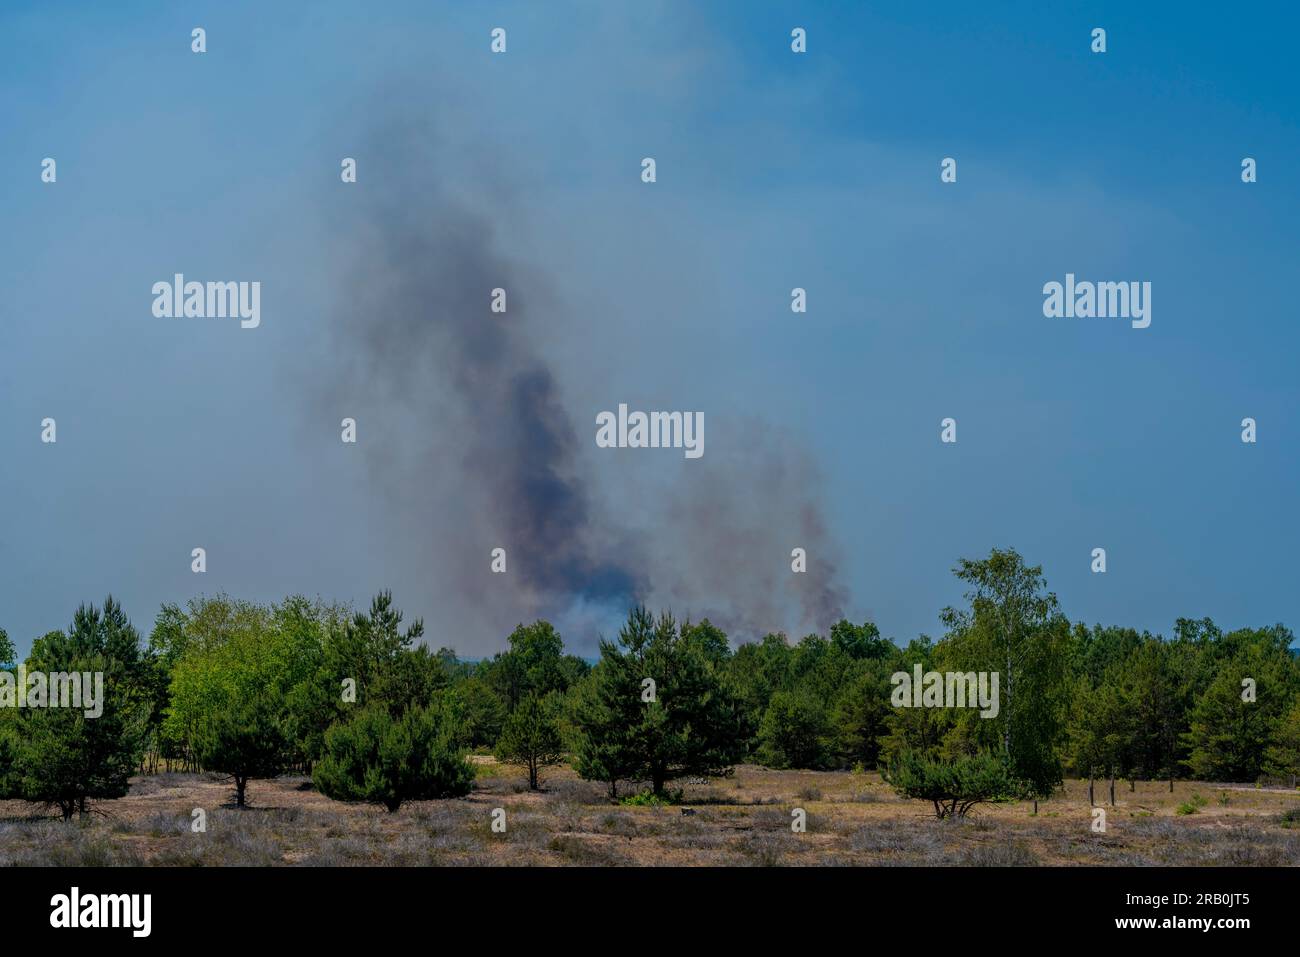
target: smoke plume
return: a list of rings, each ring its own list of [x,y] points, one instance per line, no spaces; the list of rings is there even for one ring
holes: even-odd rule
[[[544,358],[538,342],[571,294],[564,275],[541,276],[521,257],[511,234],[518,207],[489,160],[446,162],[447,147],[426,132],[386,130],[382,155],[393,158],[380,170],[371,165],[365,195],[339,244],[345,265],[337,269],[330,354],[339,364],[320,377],[329,404],[364,409],[368,431],[362,443],[387,549],[429,562],[433,635],[442,616],[465,627],[506,629],[491,635],[457,635],[461,647],[494,647],[516,621],[543,615],[570,629],[610,631],[634,601],[671,609],[681,617],[710,618],[740,641],[783,629],[824,629],[844,611],[845,596],[816,496],[810,458],[795,442],[733,410],[704,409],[710,441],[705,455],[668,476],[641,476],[635,497],[601,488],[593,456],[680,455],[660,450],[596,451],[594,411],[569,409],[562,383],[578,380],[585,370]],[[488,554],[497,545],[507,550],[507,573],[491,574]],[[791,548],[808,551],[808,573],[791,574]],[[493,289],[506,290],[507,312],[489,309]],[[590,648],[595,635],[565,633],[574,646]]]

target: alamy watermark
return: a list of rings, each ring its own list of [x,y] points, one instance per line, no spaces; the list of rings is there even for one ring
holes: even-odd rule
[[[896,672],[890,678],[894,687],[890,702],[897,708],[979,708],[981,718],[996,718],[1000,711],[999,688],[999,672],[923,672],[922,664],[917,663],[910,674],[904,671]]]
[[[596,415],[596,443],[599,448],[682,448],[687,459],[699,458],[704,453],[703,412],[629,412],[626,403],[619,403],[618,412],[602,411]]]
[[[1043,315],[1050,318],[1130,318],[1132,328],[1145,329],[1151,324],[1151,281],[1109,282],[1076,281],[1074,273],[1066,273],[1065,284],[1051,280],[1043,286],[1044,301]]]
[[[153,284],[152,291],[154,298],[152,309],[153,315],[160,318],[240,318],[241,328],[257,328],[260,324],[260,281],[199,282],[195,281],[186,282],[182,273],[174,274],[173,282],[160,281]]]
[[[72,886],[69,894],[56,894],[51,899],[50,927],[58,929],[95,928],[125,928],[131,930],[134,938],[148,937],[151,932],[151,893],[114,894],[83,894],[78,886]]]
[[[83,709],[85,718],[99,718],[103,712],[103,672],[28,672],[25,664],[19,664],[16,676],[8,671],[0,671],[0,707],[17,708],[64,708]]]

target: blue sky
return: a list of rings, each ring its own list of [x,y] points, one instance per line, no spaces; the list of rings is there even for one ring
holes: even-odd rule
[[[939,630],[938,611],[960,598],[954,563],[1008,545],[1042,566],[1070,617],[1169,632],[1175,618],[1210,616],[1226,627],[1300,621],[1295,580],[1297,429],[1295,266],[1300,200],[1299,78],[1291,49],[1298,16],[1279,3],[1236,13],[1190,4],[1045,4],[670,3],[364,4],[17,4],[0,9],[0,275],[0,623],[21,647],[111,590],[146,632],[160,603],[220,591],[265,601],[297,591],[361,604],[385,586],[438,644],[479,656],[498,650],[515,620],[549,611],[545,601],[468,600],[458,569],[485,564],[489,540],[467,535],[459,514],[477,509],[452,486],[419,503],[385,496],[372,480],[375,463],[428,435],[350,456],[337,440],[340,411],[310,399],[341,358],[334,329],[344,265],[369,238],[364,215],[403,146],[374,129],[437,129],[436,187],[489,219],[501,250],[542,277],[559,305],[527,333],[558,378],[595,499],[664,561],[697,540],[661,510],[654,489],[692,489],[691,462],[595,456],[591,414],[621,402],[705,412],[709,460],[738,484],[734,513],[777,569],[789,561],[777,491],[749,500],[772,476],[744,469],[746,422],[794,439],[780,448],[792,481],[818,504],[850,614],[901,640]],[[153,318],[149,287],[179,270],[194,278],[262,281],[262,327]],[[1153,324],[1043,317],[1041,287],[1065,276],[1153,283]],[[687,613],[709,613],[710,598],[660,567],[652,599]],[[602,622],[572,617],[566,640],[588,654]],[[798,615],[776,600],[770,629],[799,630]],[[415,422],[445,423],[441,408],[393,410]],[[339,183],[341,156],[359,158],[359,183]],[[455,455],[462,436],[438,427],[439,454]],[[808,288],[809,313],[790,313],[791,287]],[[940,419],[958,419],[957,445],[938,442]],[[39,421],[57,418],[59,443],[40,444]],[[508,53],[489,53],[489,30],[507,28]],[[208,548],[207,575],[189,572],[193,546]],[[639,182],[641,157],[657,158],[658,183]],[[957,158],[958,183],[940,184],[939,161]],[[790,53],[792,27],[807,28],[809,53]],[[1108,573],[1090,574],[1090,551],[1107,548]],[[192,27],[207,29],[208,53],[190,53]],[[1258,444],[1239,441],[1244,416],[1258,420]],[[39,181],[43,157],[58,159],[58,183]],[[1107,29],[1107,53],[1090,53],[1090,30]],[[1240,182],[1244,156],[1258,160],[1258,183]]]

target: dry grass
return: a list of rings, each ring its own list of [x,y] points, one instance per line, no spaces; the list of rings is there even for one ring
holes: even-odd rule
[[[568,769],[551,769],[543,793],[527,792],[520,770],[481,759],[475,791],[465,799],[410,803],[392,815],[377,807],[336,803],[315,792],[305,778],[286,778],[249,784],[250,809],[233,809],[231,786],[218,776],[169,773],[136,779],[127,798],[99,804],[85,822],[62,823],[21,802],[0,802],[0,865],[315,865],[320,866],[421,865],[870,865],[1032,866],[1037,865],[1300,865],[1300,793],[1192,783],[1141,782],[1133,792],[1121,782],[1103,834],[1093,832],[1085,782],[1072,781],[1034,817],[1028,804],[986,807],[964,821],[936,821],[925,803],[901,800],[873,773],[775,771],[743,765],[733,777],[684,786],[688,816],[677,807],[628,807],[610,802],[601,784],[581,781]],[[791,832],[791,811],[798,806],[807,812],[807,832]],[[492,810],[506,809],[506,833],[491,831]],[[206,811],[206,832],[190,828],[195,807]],[[1177,814],[1178,806],[1196,803],[1196,814]],[[1099,782],[1098,800],[1108,796]]]

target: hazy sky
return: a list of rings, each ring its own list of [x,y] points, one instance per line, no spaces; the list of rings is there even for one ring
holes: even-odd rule
[[[448,307],[437,290],[466,276],[454,252],[471,238],[493,262],[507,263],[520,311],[464,322],[511,322],[512,353],[549,371],[576,443],[570,461],[591,506],[582,541],[595,562],[616,551],[654,603],[690,615],[740,613],[797,634],[805,621],[788,550],[812,542],[849,615],[901,640],[939,630],[938,611],[961,597],[954,562],[1009,545],[1042,566],[1069,617],[1168,632],[1175,618],[1210,616],[1226,627],[1297,622],[1297,224],[1300,220],[1300,83],[1292,48],[1300,18],[1281,5],[1202,13],[1188,4],[1018,4],[702,3],[222,3],[4,3],[0,22],[0,623],[21,647],[111,591],[146,634],[160,603],[220,591],[268,602],[296,592],[362,604],[385,586],[434,643],[476,656],[500,650],[510,626],[533,613],[560,617],[572,648],[588,654],[610,614],[487,578],[489,549],[512,541],[483,430],[505,379],[464,382],[438,338],[413,349],[395,333],[394,290],[419,293],[403,319]],[[697,463],[669,450],[596,450],[594,415],[618,405],[704,413],[707,451]],[[179,271],[191,279],[262,282],[261,323],[154,317],[150,287]],[[1069,273],[1095,281],[1150,281],[1153,322],[1044,318],[1042,286]],[[339,421],[354,415],[358,445],[340,443]],[[941,418],[958,420],[958,443],[939,442]],[[358,183],[340,182],[341,158],[358,159]],[[808,53],[790,52],[790,29],[807,28]],[[489,52],[491,28],[507,29],[507,53]],[[1090,53],[1091,28],[1107,29],[1107,53]],[[1090,573],[1092,548],[1107,549],[1108,573]],[[794,286],[808,289],[808,313],[790,312]],[[511,551],[514,574],[547,558]],[[942,158],[958,160],[958,182],[940,183]],[[193,547],[207,548],[207,574],[190,572]],[[1241,182],[1242,157],[1258,160],[1258,183]],[[43,418],[57,419],[58,443],[40,443]],[[1258,420],[1258,443],[1239,440],[1245,416]],[[190,52],[193,27],[207,29],[207,53]],[[57,183],[41,183],[42,158],[57,159]],[[640,181],[645,156],[657,159],[657,183]],[[420,262],[426,232],[439,262]]]

